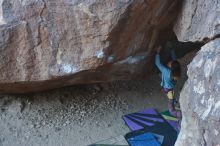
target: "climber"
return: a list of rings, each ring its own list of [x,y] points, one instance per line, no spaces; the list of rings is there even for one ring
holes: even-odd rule
[[[176,56],[174,50],[171,50],[170,53],[172,60],[168,62],[166,66],[161,63],[160,58],[160,52],[162,47],[160,46],[156,48],[157,53],[155,59],[155,63],[161,73],[161,85],[163,89],[161,90],[167,95],[168,99],[168,107],[170,114],[177,118],[179,121],[180,122],[181,122],[182,116],[181,111],[175,109],[176,98],[174,96],[174,88],[177,80],[179,80],[181,76],[181,68],[180,63],[176,60]]]

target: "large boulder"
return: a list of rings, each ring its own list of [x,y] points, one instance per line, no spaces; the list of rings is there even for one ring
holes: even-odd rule
[[[208,39],[212,39],[216,37],[220,34],[220,4],[219,0],[184,0],[182,10],[179,15],[177,22],[174,28],[174,30],[180,42],[181,41],[191,41],[195,42],[200,41],[207,41]]]
[[[219,137],[220,139],[220,65],[220,39],[217,39],[205,45],[201,49],[193,60],[188,67],[188,79],[181,93],[180,98],[181,107],[183,115],[181,132],[180,133],[177,141],[175,146],[219,146],[220,144]]]
[[[81,84],[117,80],[139,78],[148,71],[150,70],[151,51],[154,45],[162,42],[173,37],[171,32],[174,20],[178,13],[180,0],[83,0],[85,1],[77,0],[0,0],[0,70],[0,92],[17,93],[21,93],[44,90],[54,88],[75,84]]]
[[[174,29],[179,41],[192,42],[199,42],[208,43],[204,45],[192,62],[188,67],[188,79],[181,93],[180,98],[181,109],[183,113],[182,128],[175,146],[184,146],[188,145],[195,146],[219,146],[220,144],[219,140],[220,136],[220,65],[220,39],[218,39],[220,32],[220,4],[219,0],[185,0],[181,11],[176,23]]]

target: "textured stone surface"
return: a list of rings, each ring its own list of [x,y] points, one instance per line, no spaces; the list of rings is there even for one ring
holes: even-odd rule
[[[175,25],[174,30],[177,36],[179,41],[190,41],[194,42],[203,41],[207,44],[207,40],[215,39],[204,46],[202,48],[192,62],[188,67],[188,74],[189,78],[184,87],[181,93],[180,98],[181,108],[183,113],[182,128],[180,134],[176,143],[176,146],[184,146],[188,145],[195,146],[219,146],[220,144],[219,140],[220,136],[220,66],[219,68],[220,61],[220,39],[218,39],[220,32],[220,0],[185,0],[183,3],[183,7],[181,12]]]
[[[220,139],[220,65],[220,38],[210,42],[201,48],[197,55],[193,60],[188,67],[188,79],[181,93],[180,97],[180,101],[181,107],[183,114],[182,127],[176,146],[219,146],[220,144],[219,137]]]
[[[178,20],[175,26],[174,30],[180,42],[181,41],[194,41],[192,42],[201,41],[207,38],[211,39],[216,36],[220,34],[220,0],[184,0],[183,3],[183,7],[181,12],[178,18]]]
[[[36,91],[76,84],[80,84],[98,82],[126,79],[140,78],[148,70],[151,65],[145,66],[150,59],[149,55],[156,42],[162,42],[164,38],[169,39],[168,31],[172,29],[172,23],[177,14],[179,0],[101,0],[87,0],[83,1],[79,0],[0,0],[0,64],[0,92],[7,92],[14,93]]]

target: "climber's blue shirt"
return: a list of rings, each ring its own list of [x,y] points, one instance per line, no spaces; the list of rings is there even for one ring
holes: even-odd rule
[[[175,86],[175,82],[172,80],[171,75],[171,70],[167,67],[162,64],[161,65],[160,59],[160,55],[158,54],[156,54],[155,63],[157,67],[158,67],[161,72],[161,86],[164,88],[169,89],[173,89]]]

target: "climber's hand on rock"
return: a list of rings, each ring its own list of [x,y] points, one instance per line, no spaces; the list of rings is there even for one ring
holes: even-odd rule
[[[156,52],[159,53],[160,53],[160,52],[162,48],[163,47],[159,46],[156,48]]]

